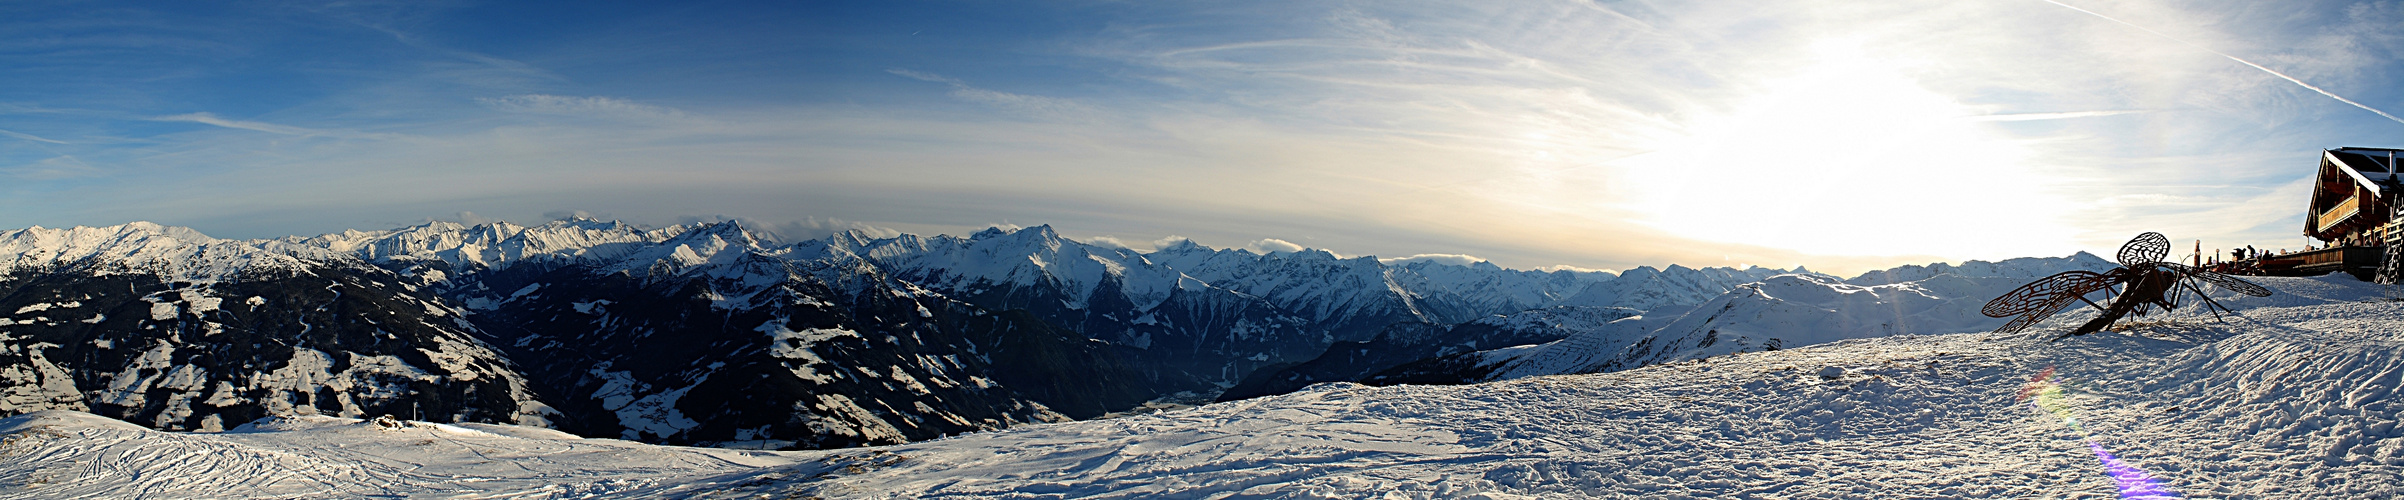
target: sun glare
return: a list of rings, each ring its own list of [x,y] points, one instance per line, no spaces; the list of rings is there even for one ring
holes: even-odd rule
[[[1642,222],[1675,234],[1708,241],[1758,245],[1824,255],[1934,255],[1956,258],[2008,256],[2056,249],[2070,238],[2055,221],[2046,187],[2027,167],[2031,155],[2019,143],[1969,119],[1977,110],[1921,87],[1892,65],[1867,56],[1856,44],[1834,40],[1815,45],[1818,64],[1807,73],[1767,87],[1776,90],[1740,106],[1732,115],[1700,127],[1681,144],[1616,164]]]

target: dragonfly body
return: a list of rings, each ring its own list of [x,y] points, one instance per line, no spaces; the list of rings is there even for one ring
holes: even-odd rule
[[[2124,268],[2113,272],[2128,275],[2122,292],[2112,297],[2109,303],[2102,306],[2103,313],[2072,331],[2069,335],[2081,335],[2102,330],[2123,317],[2132,313],[2141,316],[2147,314],[2151,306],[2159,306],[2165,310],[2175,310],[2178,305],[2169,299],[2175,294],[2179,275],[2174,271],[2166,269],[2154,269]]]
[[[2083,302],[2099,309],[2100,315],[2058,338],[2097,332],[2131,314],[2144,316],[2156,305],[2167,311],[2176,309],[2188,292],[2214,309],[2226,310],[2205,293],[2202,286],[2206,284],[2252,296],[2268,296],[2272,292],[2261,286],[2238,278],[2162,260],[2168,253],[2169,241],[2159,233],[2147,232],[2125,244],[2118,254],[2122,267],[2103,273],[2079,270],[2059,273],[2022,286],[1986,304],[1982,312],[1991,317],[2020,316],[1995,331],[2005,333],[2020,331],[2059,312],[2072,304]],[[2108,294],[2108,305],[2095,302],[2086,296],[2099,292]]]

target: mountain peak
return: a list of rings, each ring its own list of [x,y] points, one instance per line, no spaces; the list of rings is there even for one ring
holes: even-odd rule
[[[996,226],[985,228],[965,239],[969,242],[980,243],[1005,240],[1024,244],[1059,245],[1062,239],[1048,224],[1029,227],[1017,227],[1007,228]]]
[[[734,220],[725,221],[697,223],[689,230],[670,239],[669,241],[684,239],[698,239],[704,237],[713,237],[731,244],[756,247],[764,241],[739,222]]]
[[[856,251],[883,239],[865,229],[853,228],[831,234],[822,240],[826,242],[833,247],[841,248],[847,251]],[[909,236],[907,232],[902,236]]]
[[[1205,252],[1209,252],[1213,250],[1189,239],[1183,238],[1174,238],[1174,241],[1158,248],[1152,253],[1161,253],[1165,252],[1174,253],[1185,253],[1198,251]]]

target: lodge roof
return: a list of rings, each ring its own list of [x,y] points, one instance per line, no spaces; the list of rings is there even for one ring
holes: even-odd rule
[[[2373,194],[2383,196],[2386,189],[2404,187],[2404,181],[2399,181],[2399,170],[2397,165],[2398,157],[2404,157],[2404,149],[2344,147],[2324,151],[2327,160],[2341,171],[2354,178],[2357,183],[2371,190]]]

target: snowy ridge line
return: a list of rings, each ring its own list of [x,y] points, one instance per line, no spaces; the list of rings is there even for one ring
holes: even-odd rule
[[[989,228],[967,237],[902,235],[881,239],[856,230],[794,245],[777,245],[732,221],[695,223],[651,229],[621,222],[572,217],[532,227],[502,222],[470,225],[440,220],[396,229],[250,240],[222,240],[185,228],[138,221],[115,226],[50,229],[35,227],[0,233],[0,269],[89,261],[155,263],[198,258],[232,265],[281,256],[304,260],[333,260],[343,254],[370,261],[405,259],[440,260],[456,266],[503,267],[520,262],[547,261],[605,262],[631,258],[687,233],[708,228],[747,249],[784,254],[783,247],[832,247],[852,256],[891,265],[936,260],[903,268],[942,268],[951,276],[1020,283],[1049,278],[1087,290],[1104,275],[1127,282],[1153,280],[1136,287],[1153,296],[1161,289],[1256,276],[1279,276],[1238,269],[1265,265],[1300,266],[1338,274],[1381,268],[1373,280],[1412,299],[1440,296],[1482,297],[1514,303],[1583,305],[1576,296],[1595,283],[1633,277],[1693,283],[1695,272],[1743,283],[1779,274],[1817,274],[1805,269],[1640,267],[1622,273],[1514,270],[1483,261],[1461,263],[1443,259],[1410,259],[1381,262],[1373,256],[1339,259],[1324,250],[1258,253],[1245,249],[1214,249],[1187,241],[1149,253],[1086,244],[1057,235],[1048,225],[1012,230]],[[2036,270],[2100,259],[2082,252],[2070,257],[1911,265],[1866,273],[1845,282],[1862,285],[1898,283],[1946,273],[1969,277],[2034,277]],[[1009,257],[1037,254],[1036,265],[1050,276],[1033,275],[1005,263],[982,262],[974,257]],[[1301,283],[1271,281],[1234,288],[1255,296],[1276,297]],[[826,257],[823,251],[792,252],[794,258]],[[693,256],[707,258],[712,252],[693,248]],[[222,244],[216,252],[199,250]]]
[[[380,231],[347,231],[311,237],[287,237],[281,241],[320,247],[374,261],[413,259],[444,261],[456,269],[500,268],[523,262],[563,261],[567,262],[613,260],[627,257],[642,249],[667,240],[706,224],[677,225],[651,230],[616,221],[570,218],[535,226],[521,226],[503,221],[470,226],[446,221],[434,221],[419,225]]]
[[[621,222],[577,218],[527,226],[501,222],[473,225],[439,221],[400,228],[254,240],[219,240],[189,229],[141,222],[99,228],[31,229],[0,232],[0,271],[69,265],[102,265],[204,280],[224,279],[247,268],[300,269],[316,263],[439,261],[449,266],[429,274],[434,281],[456,274],[528,263],[593,266],[598,272],[675,273],[688,268],[724,267],[748,255],[793,261],[824,270],[859,261],[926,286],[958,291],[1037,286],[1058,288],[1071,309],[1082,309],[1096,288],[1107,282],[1137,311],[1155,309],[1177,290],[1224,290],[1258,298],[1323,324],[1383,323],[1382,311],[1400,311],[1418,321],[1448,325],[1502,313],[1560,305],[1616,306],[1643,309],[1702,301],[1740,284],[1791,271],[1762,268],[1635,268],[1624,273],[1511,270],[1481,261],[1464,264],[1447,260],[1399,260],[1388,264],[1370,256],[1340,259],[1322,249],[1260,254],[1244,249],[1212,249],[1188,241],[1149,253],[1083,243],[1057,235],[1048,225],[1014,230],[991,228],[966,237],[901,235],[882,239],[857,230],[790,245],[777,244],[732,221],[689,224],[650,229]]]
[[[97,274],[148,273],[189,281],[219,281],[252,271],[304,271],[312,266],[355,263],[346,254],[318,247],[271,240],[220,240],[187,228],[163,226],[146,222],[135,222],[117,226],[56,229],[32,228],[0,232],[0,274],[26,270],[82,269]]]

